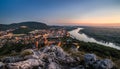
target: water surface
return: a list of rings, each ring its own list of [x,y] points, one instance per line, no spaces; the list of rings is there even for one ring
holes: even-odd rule
[[[92,42],[106,46],[107,46],[120,50],[120,47],[115,45],[114,43],[108,42],[97,41],[96,39],[89,37],[85,34],[83,33],[79,33],[80,29],[81,30],[85,28],[78,28],[76,29],[68,32],[70,33],[71,37],[75,38],[81,41],[88,42]]]

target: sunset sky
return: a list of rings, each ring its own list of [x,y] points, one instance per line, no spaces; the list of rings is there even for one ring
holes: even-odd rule
[[[49,25],[80,25],[97,26],[120,26],[120,0],[0,0],[0,24],[6,24],[22,22],[27,21],[34,21],[43,22]]]

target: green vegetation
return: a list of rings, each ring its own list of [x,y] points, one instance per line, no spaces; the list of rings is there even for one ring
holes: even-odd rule
[[[63,50],[68,50],[72,45],[73,47],[73,43],[78,43],[80,47],[78,50],[82,52],[89,53],[94,53],[100,57],[105,58],[109,58],[114,60],[115,58],[115,60],[120,58],[120,50],[115,49],[110,47],[108,47],[98,44],[89,42],[85,42],[74,39],[73,39],[69,37],[64,37],[62,40],[64,43],[66,39],[67,42],[68,39],[71,40],[70,44],[65,44],[61,46],[65,49]]]
[[[15,55],[21,52],[22,50],[32,48],[30,45],[25,45],[17,43],[17,44],[6,43],[1,49],[0,47],[0,58],[2,56],[9,55],[10,55],[10,56],[14,54]]]
[[[33,29],[27,28],[20,28],[15,30],[14,29],[13,34],[26,34],[30,32],[31,31],[33,31]]]
[[[21,56],[24,56],[33,54],[32,50],[31,49],[27,49],[21,52]]]
[[[90,37],[92,37],[96,39],[97,40],[107,42],[111,42],[117,44],[119,47],[120,43],[120,28],[103,28],[89,27],[84,28],[86,29],[81,30],[80,34],[81,32],[84,33]]]
[[[80,42],[80,46],[79,50],[82,51],[84,51],[90,53],[94,53],[101,57],[103,57],[107,58],[105,57],[110,58],[112,57],[118,59],[120,58],[120,51],[109,47],[104,47],[106,46],[99,45],[95,43],[88,43],[90,42],[86,43],[84,42]]]

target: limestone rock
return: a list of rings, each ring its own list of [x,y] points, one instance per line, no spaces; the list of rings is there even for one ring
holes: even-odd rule
[[[0,63],[0,69],[4,69],[5,64],[1,62]]]
[[[14,63],[8,63],[7,67],[10,69],[27,69],[31,68],[35,66],[38,66],[43,64],[41,60],[33,59],[28,59],[28,60]]]
[[[62,69],[59,67],[60,66],[55,63],[55,62],[51,62],[48,66],[48,68],[46,69]]]
[[[86,66],[87,65],[92,65],[97,59],[96,60],[96,55],[92,54],[85,54],[84,58]]]
[[[94,64],[95,69],[112,69],[114,65],[112,61],[108,59],[106,59],[104,60],[95,61],[97,62]]]
[[[21,58],[19,56],[19,58],[14,58],[13,60],[13,57],[7,58],[4,59],[5,63],[6,63],[6,67],[9,69],[34,69],[32,68],[39,69],[89,69],[91,65],[93,68],[90,68],[93,69],[112,69],[113,65],[113,62],[112,61],[108,59],[102,60],[97,60],[96,55],[92,54],[85,54],[84,57],[84,61],[85,65],[83,64],[79,64],[80,62],[80,58],[78,57],[75,58],[71,56],[65,52],[64,52],[62,48],[57,46],[47,46],[45,47],[44,47],[39,50],[30,50],[34,53],[30,55],[26,55],[22,57],[21,60],[22,61],[17,61]],[[0,67],[4,66],[1,63],[0,62]]]

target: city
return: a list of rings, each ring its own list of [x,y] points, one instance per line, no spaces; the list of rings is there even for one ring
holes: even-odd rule
[[[57,30],[53,29],[48,29],[50,30],[36,30],[32,31],[27,34],[14,34],[10,32],[13,30],[1,31],[0,34],[0,43],[1,41],[0,46],[1,48],[3,46],[7,43],[13,44],[11,43],[16,44],[18,43],[27,45],[32,44],[30,45],[34,44],[33,45],[36,44],[38,44],[35,46],[41,45],[39,46],[44,46],[42,45],[47,46],[48,46],[52,44],[58,45],[60,42],[60,38],[64,37],[65,36],[69,36],[69,34],[66,30],[62,29]]]

